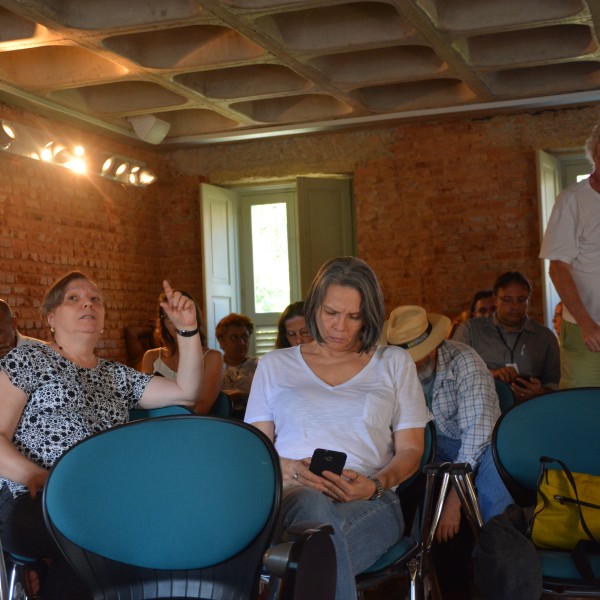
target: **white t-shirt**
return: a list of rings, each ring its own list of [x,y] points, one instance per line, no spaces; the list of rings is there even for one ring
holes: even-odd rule
[[[379,346],[366,366],[350,380],[340,385],[332,386],[324,382],[313,373],[302,356],[299,346],[269,352],[261,359],[254,377],[245,417],[246,423],[275,422],[275,448],[281,457],[295,459],[309,458],[317,447],[345,452],[348,456],[346,466],[366,475],[375,473],[388,463],[394,455],[393,432],[408,428],[423,428],[432,417],[426,406],[414,363],[406,351],[394,346]]]
[[[589,185],[589,178],[571,186],[559,194],[553,208],[541,248],[539,257],[551,260],[559,260],[571,265],[571,274],[585,308],[593,319],[600,324],[600,195]],[[563,318],[574,324],[575,320],[566,307],[563,307]]]

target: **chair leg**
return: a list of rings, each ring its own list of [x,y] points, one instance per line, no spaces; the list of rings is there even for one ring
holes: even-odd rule
[[[472,479],[471,466],[467,463],[455,463],[450,469],[450,473],[452,484],[461,502],[462,507],[473,533],[475,541],[478,539],[480,530],[483,525],[483,521],[480,510]]]
[[[8,592],[8,600],[28,600],[25,583],[26,571],[24,563],[8,555],[6,558],[6,562],[10,569]]]

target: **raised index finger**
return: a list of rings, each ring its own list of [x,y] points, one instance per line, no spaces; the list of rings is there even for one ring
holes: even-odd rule
[[[168,302],[170,306],[174,295],[174,291],[171,286],[168,280],[164,280],[163,283],[163,288]]]

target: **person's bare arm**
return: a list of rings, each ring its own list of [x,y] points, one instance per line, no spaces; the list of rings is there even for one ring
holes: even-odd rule
[[[154,376],[149,382],[143,394],[139,404],[141,408],[156,408],[176,404],[180,404],[193,407],[201,392],[204,377],[203,366],[203,356],[200,337],[197,333],[191,336],[178,336],[179,364],[175,380]],[[185,330],[189,331],[197,329],[196,308],[193,300],[172,289],[168,281],[164,281],[163,285],[167,299],[161,306],[177,330]]]
[[[222,379],[223,357],[221,353],[215,350],[209,350],[204,357],[204,382],[201,394],[195,405],[195,409],[198,414],[205,415],[209,413],[212,408],[221,389]]]
[[[441,516],[435,535],[438,542],[445,542],[450,540],[459,532],[461,517],[461,503],[457,493],[452,485],[450,486],[445,499]]]
[[[154,370],[154,363],[158,355],[159,349],[155,348],[156,349],[150,349],[146,351],[143,357],[140,371],[141,370],[144,373],[149,374],[153,374]]]
[[[37,465],[24,456],[12,443],[13,436],[27,402],[27,397],[25,393],[12,384],[6,373],[0,371],[0,475],[14,482],[26,485],[29,489],[32,496],[42,489],[48,476],[48,471]]]
[[[570,265],[562,261],[556,260],[551,260],[550,263],[549,273],[553,283],[561,299],[566,307],[573,316],[580,328],[582,337],[585,344],[588,349],[593,352],[600,352],[600,326],[591,318],[582,301],[572,276]]]

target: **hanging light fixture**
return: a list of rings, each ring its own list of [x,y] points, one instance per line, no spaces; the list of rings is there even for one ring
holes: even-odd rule
[[[14,127],[6,121],[2,120],[0,122],[0,149],[6,150],[16,141],[17,137]]]
[[[51,141],[46,144],[35,158],[38,158],[46,162],[50,162],[64,167],[75,172],[82,174],[87,171],[87,165],[84,158],[85,151],[83,147],[79,145],[70,148],[59,142],[55,141]]]
[[[101,168],[101,175],[119,181],[126,181],[130,162],[126,159],[115,156],[109,156],[104,162]]]
[[[128,179],[130,184],[139,187],[145,187],[156,181],[157,177],[155,173],[151,170],[141,165],[134,165],[131,169],[129,173]]]
[[[147,168],[142,168],[139,174],[139,181],[141,185],[145,186],[149,185],[153,183],[157,180],[157,176],[151,169]]]
[[[126,158],[112,155],[105,159],[100,170],[100,174],[104,177],[123,183],[139,187],[146,187],[157,180],[156,174],[142,163],[137,162]]]

